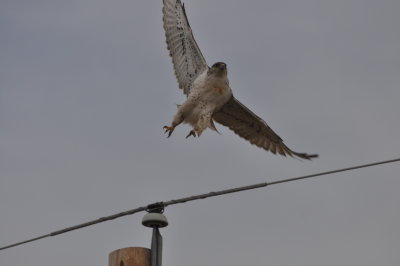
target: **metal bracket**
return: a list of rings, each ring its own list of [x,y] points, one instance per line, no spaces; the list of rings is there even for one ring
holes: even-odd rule
[[[166,227],[168,223],[166,216],[163,214],[164,210],[164,204],[161,202],[148,205],[147,208],[148,213],[144,216],[142,220],[142,224],[147,227],[153,228],[152,238],[151,245],[151,266],[162,266],[162,247],[163,239],[160,233],[159,228]]]

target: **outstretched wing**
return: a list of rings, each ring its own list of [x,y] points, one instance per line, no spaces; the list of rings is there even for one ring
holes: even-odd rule
[[[250,142],[250,143],[276,154],[277,153],[282,155],[296,156],[300,158],[307,159],[318,157],[317,153],[311,155],[304,153],[298,153],[293,151],[284,144],[282,139],[259,117],[233,97],[217,112],[213,115],[213,119],[217,122],[233,130],[236,134]]]
[[[209,68],[193,36],[192,31],[187,18],[184,6],[180,0],[163,0],[163,24],[165,31],[167,47],[172,58],[175,74],[179,84],[179,87],[183,90],[186,95],[188,95],[192,84],[196,77],[207,69]]]

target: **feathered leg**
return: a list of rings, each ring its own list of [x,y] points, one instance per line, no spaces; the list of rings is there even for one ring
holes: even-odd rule
[[[205,112],[201,114],[199,119],[195,127],[194,126],[194,130],[197,134],[197,136],[200,136],[205,129],[209,127],[212,128],[213,128],[212,117],[212,112]]]
[[[178,106],[178,110],[173,119],[171,126],[164,126],[163,129],[165,129],[165,133],[168,133],[168,137],[170,137],[176,126],[177,126],[183,122],[185,118],[185,111],[187,107],[187,102],[185,102],[185,103],[181,105],[176,105]]]

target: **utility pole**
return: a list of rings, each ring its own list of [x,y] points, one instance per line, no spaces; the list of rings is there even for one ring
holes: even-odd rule
[[[142,218],[142,224],[147,227],[153,228],[153,231],[151,245],[151,249],[140,247],[130,247],[119,249],[114,251],[109,254],[109,266],[162,266],[162,237],[159,231],[159,228],[168,226],[167,218],[163,215],[164,209],[164,203],[156,203],[148,206],[147,211],[149,212]]]

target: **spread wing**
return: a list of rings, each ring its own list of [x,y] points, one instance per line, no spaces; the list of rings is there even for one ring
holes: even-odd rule
[[[259,117],[233,97],[217,112],[213,115],[213,119],[217,122],[231,129],[238,135],[253,144],[268,151],[268,150],[275,154],[278,153],[284,156],[288,155],[293,157],[294,156],[305,159],[309,159],[318,157],[317,153],[311,155],[304,153],[298,153],[293,151],[284,144],[282,139]]]
[[[172,58],[175,74],[179,84],[179,87],[183,90],[186,95],[188,95],[192,84],[196,77],[207,69],[209,68],[193,36],[192,31],[187,18],[184,6],[180,0],[163,0],[163,24],[165,31],[167,47]]]

